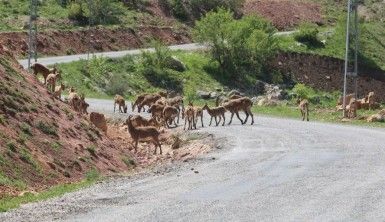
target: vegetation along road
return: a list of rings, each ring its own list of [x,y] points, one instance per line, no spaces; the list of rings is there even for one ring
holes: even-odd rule
[[[125,221],[128,217],[132,221],[200,221],[213,219],[217,221],[230,220],[248,220],[252,218],[259,221],[328,221],[343,218],[348,221],[378,220],[385,219],[385,214],[383,210],[385,187],[385,159],[383,139],[385,135],[384,129],[371,129],[320,123],[262,117],[256,117],[256,125],[241,126],[237,119],[232,126],[216,127],[207,127],[199,130],[213,134],[220,140],[225,137],[227,141],[219,141],[217,150],[193,162],[181,165],[172,170],[164,169],[150,176],[136,176],[132,178],[121,178],[108,180],[86,189],[43,202],[24,205],[19,209],[0,215],[0,220],[13,221]],[[112,107],[112,101],[104,100],[89,100],[92,109],[110,113],[102,107]]]

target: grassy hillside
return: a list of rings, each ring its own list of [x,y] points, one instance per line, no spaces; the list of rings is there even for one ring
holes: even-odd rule
[[[288,51],[312,53],[322,55],[343,59],[345,55],[345,43],[346,21],[346,5],[336,1],[326,0],[320,1],[323,6],[325,20],[326,19],[332,23],[325,25],[326,26],[315,28],[319,30],[318,39],[325,42],[324,47],[309,47],[296,41],[294,35],[281,37],[280,47],[283,51]],[[359,29],[360,37],[359,41],[360,55],[359,59],[361,63],[377,68],[385,69],[385,27],[383,22],[385,10],[385,6],[379,9],[375,1],[366,0],[360,8],[359,12],[360,16],[360,22]]]
[[[127,56],[119,59],[93,58],[88,64],[86,60],[65,64],[61,64],[59,67],[63,74],[63,79],[67,85],[76,87],[81,92],[91,97],[101,97],[110,98],[117,94],[121,94],[130,97],[143,92],[153,92],[162,89],[172,90],[194,98],[197,89],[202,90],[213,91],[217,88],[222,88],[219,80],[205,71],[216,65],[210,61],[208,56],[204,54],[194,53],[176,52],[172,54],[184,63],[187,68],[185,72],[180,72],[170,69],[166,69],[153,75],[147,74],[143,69],[140,57]],[[94,70],[102,70],[100,73]]]
[[[99,10],[103,12],[102,9],[98,9],[97,6],[103,2],[107,2],[110,6],[105,13],[105,17],[103,17],[102,21],[95,21],[102,16],[100,16],[92,21],[95,24],[107,25],[108,26],[115,25],[129,27],[140,25],[144,25],[167,26],[177,24],[176,20],[171,18],[167,18],[157,4],[146,1],[138,1],[139,6],[135,7],[128,4],[124,4],[123,1],[117,0],[108,1],[102,0],[95,0],[94,13]],[[88,25],[87,18],[88,14],[90,14],[85,6],[81,9],[76,6],[72,6],[71,3],[63,4],[59,4],[63,1],[54,0],[45,0],[38,4],[38,27],[40,30],[45,29],[72,29],[87,25]],[[0,31],[20,31],[28,28],[29,8],[30,0],[4,0],[0,2]],[[81,1],[73,1],[76,2],[83,2]]]
[[[37,82],[34,76],[22,70],[10,53],[0,46],[0,200],[10,194],[17,194],[23,191],[39,191],[58,184],[76,182],[84,179],[90,174],[105,174],[130,169],[121,159],[122,156],[132,157],[126,145],[108,138],[88,121],[85,116],[78,115],[66,104],[56,99],[48,93],[45,87]],[[0,202],[0,212],[3,208],[4,202]]]

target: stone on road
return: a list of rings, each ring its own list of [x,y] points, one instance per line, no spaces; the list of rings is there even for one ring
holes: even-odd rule
[[[257,117],[255,126],[241,126],[236,118],[231,126],[206,128],[199,130],[213,134],[218,138],[226,138],[221,150],[214,151],[196,162],[182,164],[178,167],[161,175],[150,175],[131,178],[126,177],[111,179],[74,193],[67,194],[62,197],[38,203],[27,204],[18,209],[0,215],[0,221],[190,221],[385,221],[385,145],[384,141],[385,133],[384,129],[375,129],[273,118]]]

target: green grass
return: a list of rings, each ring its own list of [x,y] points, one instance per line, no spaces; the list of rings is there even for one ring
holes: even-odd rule
[[[57,152],[58,151],[63,147],[61,143],[57,141],[53,142],[52,141],[50,145],[53,150]]]
[[[22,196],[18,197],[5,197],[0,199],[0,211],[3,212],[7,211],[14,208],[18,208],[20,205],[31,202],[35,202],[44,200],[55,197],[61,196],[69,192],[73,192],[82,188],[88,187],[89,186],[93,184],[99,177],[91,177],[78,183],[66,184],[58,185],[51,188],[47,190],[37,194],[27,193]],[[1,175],[0,177],[0,184],[1,182]]]
[[[136,166],[136,164],[134,160],[130,157],[126,156],[124,156],[121,158],[124,163],[125,163],[128,168],[132,168]]]
[[[24,189],[26,188],[26,184],[22,181],[20,180],[16,180],[9,178],[8,177],[4,175],[0,172],[0,185],[4,186],[15,187],[19,189]],[[1,203],[1,199],[0,201]]]
[[[36,127],[42,131],[44,133],[48,135],[52,135],[57,136],[57,128],[54,126],[48,123],[41,121],[38,122]]]
[[[38,13],[41,23],[38,28],[39,30],[52,29],[68,30],[82,28],[84,27],[68,19],[69,9],[71,7],[63,7],[60,5],[58,0],[44,0],[38,6]],[[30,0],[0,0],[0,31],[22,31],[25,21],[28,21],[29,7]],[[154,16],[145,11],[139,11],[126,7],[120,2],[118,3],[113,3],[120,13],[117,14],[118,22],[103,25],[107,27],[117,27],[121,26],[130,27],[135,27],[143,23],[149,25],[164,26],[168,25],[167,22],[156,16]]]
[[[364,120],[355,119],[351,121],[347,122],[342,122],[342,111],[337,112],[335,108],[331,107],[323,107],[312,105],[310,105],[310,112],[309,116],[311,121],[335,123],[366,126],[375,127],[385,127],[385,123],[381,123],[377,122],[373,123],[369,123]],[[272,107],[257,106],[253,106],[252,111],[257,115],[261,114],[261,115],[278,117],[302,120],[302,118],[298,107],[292,104],[286,105],[280,105]],[[378,113],[378,111],[360,110],[357,113],[358,116],[369,116]]]
[[[139,57],[126,56],[118,59],[106,59],[107,63],[104,67],[106,66],[107,72],[103,75],[96,75],[92,74],[87,71],[87,61],[79,61],[66,64],[60,64],[59,68],[62,72],[62,78],[67,85],[75,87],[80,93],[84,93],[87,97],[100,98],[112,98],[118,92],[128,98],[132,98],[140,93],[147,92],[154,92],[169,88],[162,88],[158,82],[152,82],[143,72],[140,67]],[[183,95],[189,95],[194,98],[197,90],[202,90],[213,91],[217,88],[222,88],[222,84],[206,71],[206,67],[212,65],[208,56],[204,54],[183,52],[173,52],[173,55],[185,63],[188,69],[184,72],[179,72],[167,69],[167,73],[168,77],[176,81],[181,82],[181,87]]]

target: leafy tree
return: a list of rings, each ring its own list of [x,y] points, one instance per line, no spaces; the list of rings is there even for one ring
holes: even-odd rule
[[[275,53],[277,46],[276,38],[274,37],[275,29],[272,25],[263,19],[258,17],[252,16],[245,17],[239,20],[234,20],[234,14],[228,10],[220,9],[216,12],[209,12],[206,16],[196,23],[194,34],[196,40],[202,43],[209,44],[212,58],[218,62],[222,73],[226,74],[230,77],[238,77],[238,79],[242,79],[247,75],[257,76],[261,74],[263,66],[268,58]]]

